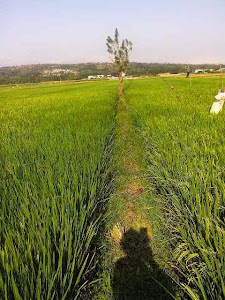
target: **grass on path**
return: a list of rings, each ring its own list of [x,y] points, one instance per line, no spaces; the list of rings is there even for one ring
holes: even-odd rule
[[[173,297],[170,290],[171,281],[161,269],[155,259],[155,254],[151,246],[153,236],[152,229],[152,225],[149,219],[149,211],[151,208],[148,203],[148,198],[151,193],[146,182],[145,169],[144,151],[141,140],[135,129],[130,118],[129,111],[129,106],[124,98],[119,98],[117,106],[117,111],[116,120],[117,124],[116,133],[117,142],[116,151],[116,164],[118,172],[116,182],[117,191],[115,192],[111,201],[111,207],[110,211],[114,214],[109,235],[111,246],[110,255],[113,262],[112,279],[111,277],[113,299],[136,299],[169,299]]]

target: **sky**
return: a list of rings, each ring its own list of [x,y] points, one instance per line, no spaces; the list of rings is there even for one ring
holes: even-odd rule
[[[131,61],[142,62],[165,62],[188,63],[225,63],[225,0],[119,0],[15,0],[0,0],[0,66],[8,66],[26,64],[49,63],[69,63],[110,61],[106,48],[106,39],[108,35],[113,36],[115,28],[118,28],[121,39],[126,38],[133,42],[133,50],[131,56]]]

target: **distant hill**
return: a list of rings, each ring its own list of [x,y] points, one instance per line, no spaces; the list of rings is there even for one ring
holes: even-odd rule
[[[0,84],[8,84],[31,83],[36,83],[46,81],[68,80],[77,79],[77,80],[86,78],[90,75],[96,75],[100,74],[105,75],[117,75],[115,67],[109,63],[81,63],[77,64],[40,64],[5,67],[0,68]],[[148,76],[155,75],[161,73],[170,73],[175,74],[185,72],[186,64],[162,63],[143,63],[131,62],[129,66],[127,71],[127,75],[132,76]],[[195,64],[189,65],[191,70],[200,69],[206,69],[208,70],[213,69],[215,70],[219,68],[219,66],[214,64]]]

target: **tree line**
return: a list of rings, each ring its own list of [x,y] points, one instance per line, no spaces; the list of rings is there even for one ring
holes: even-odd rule
[[[0,68],[0,85],[7,84],[34,83],[46,81],[75,80],[79,80],[87,78],[90,75],[97,75],[97,74],[117,76],[118,74],[116,66],[109,63],[82,63],[78,64],[49,64],[27,65],[20,66],[4,67]],[[147,76],[156,75],[160,73],[168,73],[175,74],[179,73],[186,72],[186,64],[164,63],[148,63],[130,62],[127,67],[126,72],[126,76]],[[75,70],[77,74],[63,74],[44,76],[43,72],[46,70],[53,70],[56,69],[64,69]],[[204,64],[198,65],[190,65],[191,70],[198,69],[219,69],[220,66],[213,64]],[[225,65],[221,66],[225,68]]]

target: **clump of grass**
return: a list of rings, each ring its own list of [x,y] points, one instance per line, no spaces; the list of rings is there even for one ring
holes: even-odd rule
[[[105,83],[104,91],[100,90],[100,83],[95,84],[39,87],[24,87],[20,89],[0,88],[1,123],[0,142],[0,198],[0,299],[92,299],[91,289],[87,288],[97,280],[96,275],[96,269],[98,265],[97,249],[101,245],[99,229],[103,226],[104,214],[111,187],[111,168],[112,130],[114,126],[114,106],[116,95],[116,87],[114,83]]]
[[[131,89],[126,93],[133,109],[133,118],[146,146],[146,151],[149,168],[149,180],[155,187],[158,197],[154,204],[161,207],[164,223],[158,223],[167,233],[168,242],[163,244],[165,249],[170,245],[171,252],[168,258],[168,269],[171,265],[177,275],[176,279],[181,288],[193,299],[225,299],[225,263],[224,259],[225,247],[224,240],[225,236],[224,209],[225,203],[224,192],[225,188],[224,177],[225,146],[224,141],[224,112],[216,117],[209,116],[209,109],[220,82],[216,79],[194,79],[191,88],[184,79],[169,79],[179,97],[175,97],[161,81],[153,79],[133,82]]]

